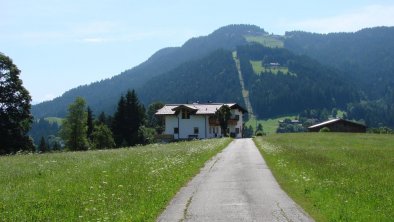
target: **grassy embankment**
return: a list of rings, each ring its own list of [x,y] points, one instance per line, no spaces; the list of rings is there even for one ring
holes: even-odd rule
[[[287,134],[273,135],[261,138],[255,138],[256,143],[260,149],[267,163],[283,189],[297,202],[318,221],[391,221],[394,217],[394,135],[359,134],[321,133]]]
[[[174,143],[163,145],[151,145],[142,147],[97,151],[42,154],[0,157],[0,221],[133,221],[154,221],[170,200],[182,186],[196,174],[206,161],[223,149],[232,140],[228,139],[215,139],[210,140]]]

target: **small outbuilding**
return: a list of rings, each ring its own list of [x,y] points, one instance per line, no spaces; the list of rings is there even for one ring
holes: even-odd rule
[[[338,119],[333,119],[308,127],[309,132],[318,132],[323,128],[327,128],[332,132],[346,132],[361,133],[365,133],[367,128],[365,125],[351,121],[343,119],[337,118]]]

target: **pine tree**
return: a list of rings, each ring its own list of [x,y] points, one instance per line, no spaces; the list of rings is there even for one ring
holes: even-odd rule
[[[42,135],[40,142],[38,149],[39,149],[38,151],[43,153],[47,151],[47,145],[45,141],[45,139]]]
[[[119,99],[117,110],[114,117],[113,125],[113,129],[114,139],[117,147],[126,146],[132,146],[142,142],[138,134],[139,128],[144,124],[145,118],[145,110],[143,106],[139,101],[137,96],[134,90],[127,92],[126,96],[121,96],[120,101]]]
[[[22,80],[19,79],[20,71],[10,58],[1,53],[0,54],[0,139],[0,155],[4,154],[13,153],[19,150],[26,150],[33,151],[34,147],[31,139],[26,135],[30,128],[33,119],[30,113],[31,103],[31,98],[28,91],[22,86]]]
[[[134,90],[130,91],[132,92],[128,91],[126,95],[126,101],[125,130],[125,139],[130,147],[131,146],[132,146],[142,142],[139,136],[138,135],[138,131],[140,127],[144,124],[145,118],[145,110],[143,106],[139,101],[137,96]]]
[[[87,112],[87,137],[89,141],[92,141],[92,134],[94,126],[93,123],[93,113],[89,106],[88,105]]]
[[[63,122],[60,134],[66,143],[66,147],[72,150],[88,150],[87,131],[87,118],[86,103],[84,99],[79,96],[75,101],[75,102],[69,105],[68,112],[67,116]]]
[[[125,108],[126,110],[125,103],[125,99],[123,95],[122,95],[119,100],[116,112],[115,111],[112,127],[113,136],[116,144],[116,147],[121,147],[124,143],[124,135],[125,129],[124,131],[125,123]]]

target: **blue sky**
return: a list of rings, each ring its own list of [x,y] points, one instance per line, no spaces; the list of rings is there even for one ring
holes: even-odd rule
[[[235,1],[231,0],[146,0],[142,1],[126,0],[33,0],[0,0],[0,51],[12,58],[14,62],[22,71],[21,78],[33,97],[33,103],[51,99],[74,87],[111,77],[144,61],[157,50],[170,46],[180,46],[189,38],[208,34],[220,27],[230,24],[255,24],[274,34],[282,34],[286,31],[301,30],[322,33],[356,31],[366,27],[383,26],[394,26],[394,2],[390,0],[370,0],[292,1],[278,0],[274,1],[256,0]]]

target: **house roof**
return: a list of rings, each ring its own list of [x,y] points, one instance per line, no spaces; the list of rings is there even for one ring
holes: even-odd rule
[[[231,109],[238,109],[242,111],[240,112],[246,113],[247,111],[236,103],[209,103],[205,104],[167,104],[162,108],[158,110],[155,114],[158,115],[173,115],[180,109],[185,108],[183,109],[188,109],[194,111],[196,115],[209,115],[213,114],[224,105],[228,105]]]
[[[332,119],[315,125],[313,125],[307,128],[310,129],[317,128],[327,125],[337,122],[343,121],[346,122],[357,125],[364,126],[365,126],[365,125],[358,123],[343,119],[339,118],[335,118],[337,119]]]

